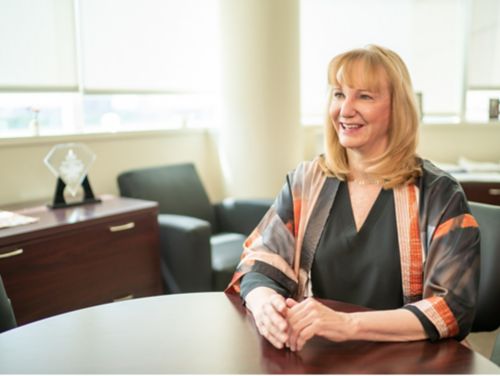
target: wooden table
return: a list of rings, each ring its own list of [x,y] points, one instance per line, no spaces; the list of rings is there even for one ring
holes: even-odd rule
[[[0,373],[81,373],[153,374],[158,373],[192,374],[291,373],[416,373],[420,374],[433,373],[500,373],[500,369],[487,359],[463,346],[454,340],[444,340],[434,344],[427,341],[407,343],[386,343],[356,342],[334,343],[318,338],[312,340],[298,353],[276,349],[257,333],[252,319],[243,307],[239,298],[219,293],[208,293],[167,295],[113,303],[79,310],[43,320],[0,334]],[[357,310],[353,305],[328,301],[328,305],[344,311]]]

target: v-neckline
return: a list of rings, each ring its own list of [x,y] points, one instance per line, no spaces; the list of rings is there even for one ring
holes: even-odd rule
[[[384,189],[380,189],[380,190],[367,215],[359,230],[357,228],[355,218],[348,186],[347,182],[343,182],[346,196],[347,194],[347,199],[351,225],[354,231],[354,235],[359,235],[365,231],[364,229],[375,222],[377,218],[375,213],[379,212],[382,206],[386,200],[383,200],[384,194],[383,195]]]

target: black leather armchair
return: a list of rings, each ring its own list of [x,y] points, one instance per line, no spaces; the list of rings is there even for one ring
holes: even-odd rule
[[[500,335],[497,335],[492,352],[491,356],[491,360],[499,366],[500,366]]]
[[[227,286],[241,256],[244,241],[272,204],[272,200],[235,200],[227,199],[215,205],[211,204],[193,163],[187,163],[131,170],[121,173],[117,180],[121,196],[157,201],[159,205],[159,217],[162,272],[167,293],[205,291],[221,291]]]
[[[0,277],[0,333],[17,327],[17,324],[10,300],[7,295],[5,290],[1,276]]]
[[[500,206],[471,202],[470,203],[471,212],[479,224],[481,237],[480,252],[481,257],[480,266],[480,279],[478,301],[476,309],[476,314],[472,328],[472,332],[493,331],[500,327]],[[500,366],[500,336],[497,336],[491,357],[491,360]]]
[[[473,323],[472,331],[491,331],[497,329],[500,325],[500,206],[471,202],[470,203],[471,212],[476,219],[479,225],[481,238],[480,251],[480,279],[478,300],[475,319]]]

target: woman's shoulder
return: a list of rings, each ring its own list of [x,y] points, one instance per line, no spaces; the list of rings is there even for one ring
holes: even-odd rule
[[[460,186],[460,183],[449,173],[445,171],[437,166],[431,161],[426,159],[422,159],[421,161],[422,173],[423,171],[422,178],[425,185],[432,185],[436,184],[443,185],[456,186],[456,185]]]
[[[325,170],[324,159],[322,155],[320,155],[311,160],[306,160],[299,163],[289,174],[289,179],[291,179],[294,184],[320,184],[326,180],[327,176]]]
[[[306,176],[310,175],[314,175],[320,173],[324,176],[324,159],[323,155],[319,155],[311,160],[305,160],[301,162],[290,172],[295,175],[298,174]]]
[[[439,192],[446,195],[458,194],[465,197],[462,187],[458,180],[449,173],[443,170],[430,161],[429,160],[421,159],[422,174],[419,186],[425,195],[438,193]]]

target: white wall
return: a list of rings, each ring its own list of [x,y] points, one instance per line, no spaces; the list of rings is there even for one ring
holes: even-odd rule
[[[417,152],[424,158],[439,162],[452,163],[457,162],[459,157],[465,157],[472,160],[493,162],[500,163],[500,123],[493,124],[475,124],[425,125],[420,128],[419,146]],[[323,144],[322,131],[321,127],[309,127],[304,130],[304,140],[306,144],[304,154],[308,160],[323,150]]]
[[[182,131],[178,132],[156,132],[137,135],[114,135],[94,137],[82,137],[76,141],[83,142],[97,154],[97,159],[89,173],[91,184],[96,194],[117,194],[116,177],[120,172],[132,168],[188,161],[194,162],[212,200],[217,201],[224,197],[224,183],[217,148],[217,136],[206,131]],[[75,141],[74,139],[60,138],[45,142],[28,141],[11,143],[0,142],[0,174],[1,178],[0,199],[0,207],[4,204],[51,198],[55,187],[55,178],[44,165],[42,160],[55,143]],[[492,125],[435,125],[422,127],[419,151],[422,156],[440,162],[455,162],[461,156],[480,161],[491,161],[500,162],[500,124]],[[301,132],[304,159],[311,159],[322,150],[321,127],[305,127]],[[257,196],[273,197],[279,188],[272,192],[264,188],[256,178],[254,191]]]
[[[115,179],[119,173],[128,169],[189,161],[194,162],[211,199],[215,201],[221,199],[223,188],[216,147],[212,136],[205,131],[181,131],[179,132],[155,132],[136,135],[111,135],[107,136],[71,138],[66,137],[54,138],[43,142],[39,140],[10,143],[4,141],[0,143],[0,174],[1,178],[0,205],[42,199],[50,199],[54,193],[56,178],[43,163],[43,159],[56,143],[81,142],[88,146],[98,157],[89,171],[90,181],[95,194],[119,194]]]
[[[459,157],[465,157],[472,160],[483,161],[488,161],[500,163],[500,122],[495,124],[441,125],[428,125],[421,128],[420,140],[418,151],[421,156],[435,161],[451,163],[456,162]]]

